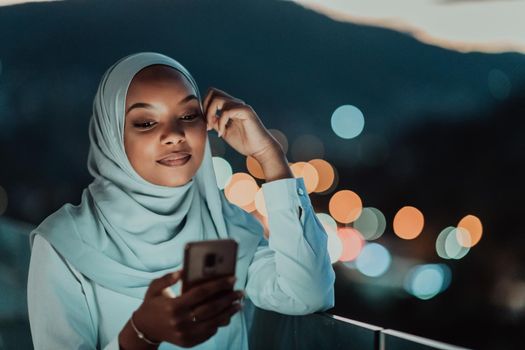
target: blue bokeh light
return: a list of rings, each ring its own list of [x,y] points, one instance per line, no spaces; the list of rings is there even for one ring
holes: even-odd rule
[[[365,122],[363,114],[357,107],[350,105],[342,105],[335,110],[332,115],[331,120],[331,126],[336,135],[340,137],[345,139],[349,139],[357,137],[363,130]]]
[[[356,266],[359,271],[365,275],[371,277],[378,277],[382,275],[387,271],[391,264],[391,256],[387,249],[381,245],[377,243],[370,243],[365,245],[361,252],[356,261]]]
[[[451,277],[450,269],[445,264],[425,264],[423,265],[418,265],[412,268],[408,273],[406,277],[404,286],[406,291],[418,298],[424,300],[430,299],[446,289],[450,283]]]

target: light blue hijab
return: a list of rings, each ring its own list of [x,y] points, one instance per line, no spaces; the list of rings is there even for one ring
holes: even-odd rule
[[[151,280],[182,267],[184,246],[187,242],[211,239],[234,238],[239,244],[238,258],[251,260],[259,242],[263,237],[263,227],[253,216],[229,202],[218,188],[212,162],[211,150],[207,137],[202,163],[195,176],[187,183],[178,187],[168,187],[152,184],[138,175],[129,162],[124,147],[125,100],[128,88],[134,75],[149,65],[160,64],[171,66],[181,72],[192,85],[200,102],[201,98],[196,82],[186,68],[174,59],[159,53],[143,52],[126,56],[115,63],[103,75],[94,100],[93,111],[89,126],[90,148],[88,158],[88,169],[94,180],[82,193],[81,203],[77,206],[68,203],[44,220],[30,235],[31,248],[36,234],[42,235],[64,257],[78,270],[93,281],[107,288],[134,297],[143,298]]]

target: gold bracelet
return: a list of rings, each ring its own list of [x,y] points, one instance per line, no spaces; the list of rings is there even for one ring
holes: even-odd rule
[[[149,344],[154,345],[158,345],[162,342],[155,342],[150,340],[146,337],[145,337],[144,333],[140,332],[136,327],[133,321],[133,314],[134,316],[135,312],[133,312],[130,319],[132,327],[136,333],[138,338],[142,339],[143,340]]]

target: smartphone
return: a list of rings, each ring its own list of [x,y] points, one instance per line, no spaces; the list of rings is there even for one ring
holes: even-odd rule
[[[220,239],[218,240],[211,240],[192,242],[186,244],[184,252],[184,262],[182,274],[182,294],[195,286],[213,279],[229,276],[235,276],[238,244],[234,239]]]

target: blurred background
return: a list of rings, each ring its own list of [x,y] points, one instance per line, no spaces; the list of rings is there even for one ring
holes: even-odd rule
[[[28,231],[65,203],[79,204],[81,192],[91,181],[86,165],[89,142],[87,128],[97,87],[104,71],[122,56],[141,51],[157,51],[177,59],[192,72],[203,95],[212,85],[248,102],[286,151],[295,176],[304,178],[313,206],[328,235],[328,247],[336,274],[336,306],[330,313],[474,349],[523,349],[525,322],[525,235],[521,226],[524,217],[525,37],[525,1],[457,0],[268,1],[68,0],[46,2],[0,1],[0,100],[0,348],[16,339],[19,348],[32,348],[27,319],[26,283],[29,254]],[[261,190],[262,174],[255,160],[241,156],[210,131],[217,181],[228,198],[266,223],[266,212]]]

